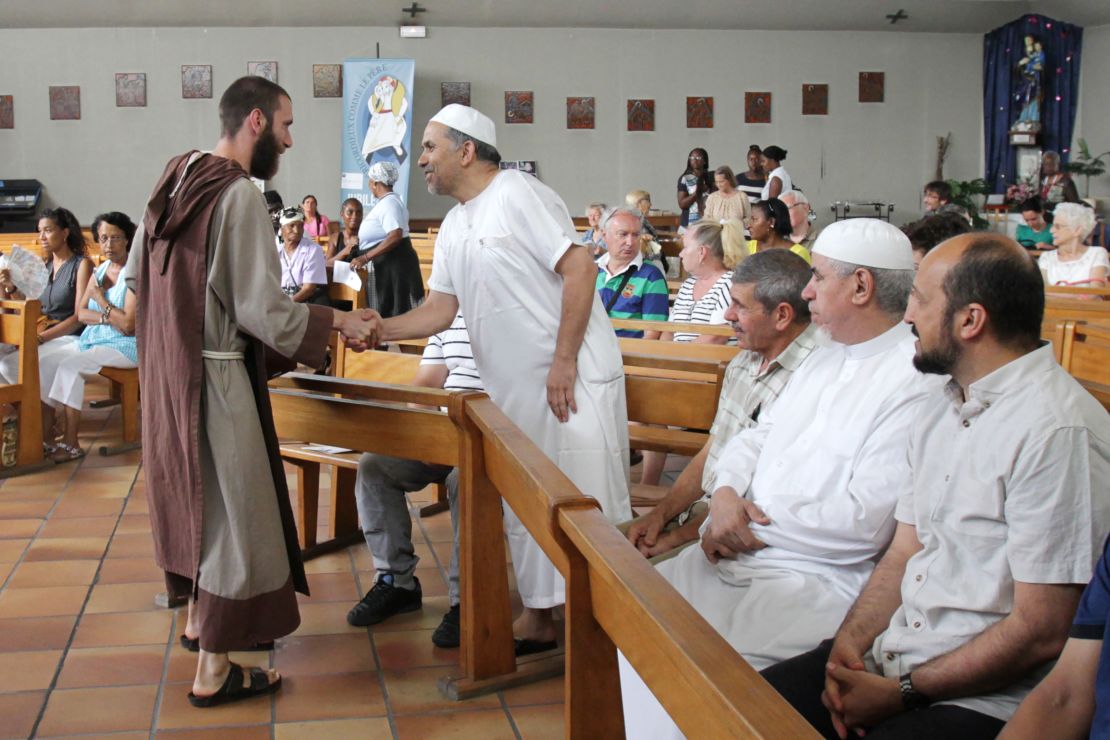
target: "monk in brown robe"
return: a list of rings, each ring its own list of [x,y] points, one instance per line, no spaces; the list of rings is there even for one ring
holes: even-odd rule
[[[190,597],[189,616],[181,644],[200,653],[190,701],[197,706],[209,706],[274,691],[281,683],[276,671],[246,670],[228,660],[227,652],[265,645],[294,631],[300,623],[295,592],[308,593],[267,392],[267,351],[314,367],[322,364],[330,331],[337,328],[352,349],[364,349],[370,333],[361,315],[292,302],[282,293],[272,227],[262,195],[247,176],[269,179],[276,173],[280,155],[291,146],[292,104],[286,91],[261,77],[245,77],[230,85],[219,105],[223,134],[212,153],[192,151],[171,160],[151,196],[127,271],[138,298],[137,332],[144,435],[143,461],[158,565],[165,571],[169,595]]]

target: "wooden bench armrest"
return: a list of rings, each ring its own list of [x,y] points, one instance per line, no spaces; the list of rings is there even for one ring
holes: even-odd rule
[[[643,426],[629,426],[629,442],[632,449],[667,452],[689,456],[694,456],[699,452],[708,440],[708,433],[666,428]]]

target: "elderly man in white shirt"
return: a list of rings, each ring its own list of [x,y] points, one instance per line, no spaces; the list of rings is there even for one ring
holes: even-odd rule
[[[597,268],[578,238],[565,205],[556,193],[534,177],[515,170],[499,170],[494,122],[473,108],[452,103],[435,115],[425,129],[420,164],[430,191],[459,201],[445,217],[437,239],[427,301],[412,312],[382,321],[377,337],[382,341],[425,336],[447,327],[460,306],[468,324],[474,356],[491,399],[584,493],[597,499],[606,517],[615,523],[630,518],[627,417],[622,358],[614,332],[595,290]],[[508,506],[504,507],[505,525],[524,614],[513,624],[518,656],[557,648],[553,608],[565,602],[564,580]]]
[[[866,732],[868,738],[993,738],[1059,653],[1110,522],[1110,503],[1104,489],[1110,474],[1110,416],[1055,362],[1051,347],[1039,341],[1044,287],[1035,263],[1016,242],[995,234],[966,234],[945,242],[923,259],[905,319],[920,338],[914,362],[923,372],[952,375],[944,393],[933,394],[915,421],[908,451],[914,485],[899,496],[895,538],[834,638],[810,652],[765,670],[764,675],[826,738]]]
[[[928,393],[939,385],[913,369],[913,335],[901,321],[913,279],[912,249],[908,240],[898,229],[877,219],[854,219],[829,225],[815,243],[812,277],[803,294],[815,320],[836,342],[816,349],[758,424],[735,435],[718,458],[709,522],[703,527],[700,548],[690,547],[657,569],[748,662],[760,669],[816,646],[843,618],[894,532],[893,512],[899,495],[911,485],[906,453],[911,421]],[[678,738],[681,733],[623,656],[620,661],[626,732],[630,738]]]

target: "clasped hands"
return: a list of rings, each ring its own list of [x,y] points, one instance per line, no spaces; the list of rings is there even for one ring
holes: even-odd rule
[[[833,726],[840,738],[845,740],[851,733],[861,737],[871,728],[903,710],[900,682],[897,678],[882,676],[867,670],[862,659],[863,650],[852,645],[850,639],[844,635],[838,635],[833,644],[826,667],[825,688],[821,695],[822,702],[829,711]]]
[[[380,344],[384,329],[383,319],[378,312],[372,309],[363,309],[349,312],[336,312],[335,327],[340,333],[347,348],[359,352],[374,348]]]
[[[709,520],[701,539],[701,547],[708,560],[715,564],[721,559],[735,558],[739,554],[757,551],[767,546],[752,531],[750,526],[753,522],[760,525],[768,525],[772,522],[756,504],[743,497],[732,486],[723,486],[716,489],[710,501],[710,511]]]

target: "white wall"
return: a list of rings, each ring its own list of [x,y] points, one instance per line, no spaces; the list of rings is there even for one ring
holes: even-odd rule
[[[1110,25],[1086,28],[1083,39],[1079,119],[1076,127],[1075,138],[1085,138],[1095,155],[1110,149]],[[1104,197],[1110,196],[1110,173],[1090,180],[1090,195]],[[1081,196],[1084,192],[1084,178],[1078,177],[1077,184]]]
[[[416,58],[415,135],[439,106],[441,80],[470,80],[474,104],[499,121],[499,148],[506,159],[537,159],[541,178],[557,190],[576,214],[591,200],[617,201],[630,188],[650,189],[657,207],[675,210],[675,183],[692,146],[707,147],[711,165],[741,165],[748,143],[777,144],[790,151],[786,165],[828,221],[828,204],[835,199],[884,197],[898,204],[897,221],[909,220],[919,209],[920,185],[933,177],[936,137],[952,131],[953,144],[944,174],[966,180],[981,172],[981,36],[908,33],[526,29],[431,29],[426,40],[400,41],[394,28],[322,29],[144,29],[0,30],[0,45],[9,61],[0,66],[0,94],[15,95],[16,129],[0,132],[0,178],[36,177],[45,183],[51,202],[70,206],[84,224],[101,210],[120,209],[137,216],[167,158],[190,148],[211,148],[218,135],[216,104],[224,87],[246,71],[247,60],[279,60],[279,81],[294,98],[294,144],[272,184],[289,202],[313,191],[328,214],[337,211],[341,100],[311,97],[311,64],[340,62],[347,56],[373,56],[378,41],[382,57]],[[215,96],[212,100],[182,100],[180,94],[180,64],[213,64]],[[82,121],[49,121],[47,86],[81,85]],[[148,108],[115,108],[114,73],[147,72]],[[535,124],[507,126],[503,122],[503,90],[535,90]],[[571,132],[565,128],[565,96],[591,96],[597,98],[597,129]],[[713,130],[685,129],[685,96],[714,95],[716,120]],[[656,132],[625,131],[626,98],[656,99]],[[801,117],[801,85],[810,81],[830,84],[830,116]],[[773,124],[743,124],[744,90],[773,92]],[[886,103],[857,103],[857,73],[862,70],[886,71]],[[451,204],[426,192],[415,177],[409,204],[413,217],[441,217]]]

